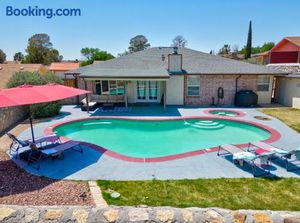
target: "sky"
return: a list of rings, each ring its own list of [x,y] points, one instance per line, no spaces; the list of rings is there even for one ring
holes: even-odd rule
[[[299,14],[300,0],[205,0],[94,0],[0,0],[0,47],[7,55],[7,60],[12,60],[14,53],[21,51],[25,54],[25,50],[29,37],[37,33],[45,33],[49,35],[54,48],[58,49],[64,60],[83,59],[80,50],[84,47],[92,47],[107,51],[115,55],[123,52],[128,48],[130,39],[137,35],[145,35],[152,46],[170,46],[174,37],[181,34],[188,42],[186,47],[205,52],[212,50],[217,52],[224,44],[237,45],[241,48],[246,44],[249,21],[252,20],[253,34],[253,45],[257,46],[269,41],[278,42],[285,36],[300,36]],[[6,10],[9,5],[16,9],[21,9],[31,7],[46,8],[79,8],[82,16],[70,17],[53,17],[49,19],[42,16],[6,16]]]

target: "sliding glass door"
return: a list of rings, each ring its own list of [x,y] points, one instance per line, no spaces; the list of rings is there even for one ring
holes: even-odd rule
[[[159,102],[159,82],[157,81],[137,81],[137,88],[136,86],[137,94],[137,102]]]

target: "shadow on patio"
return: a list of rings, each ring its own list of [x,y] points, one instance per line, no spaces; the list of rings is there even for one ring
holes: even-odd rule
[[[90,148],[84,145],[82,145],[84,153],[82,153],[72,150],[68,150],[64,152],[64,159],[51,159],[50,157],[42,160],[40,164],[40,169],[33,168],[34,164],[30,165],[25,161],[17,158],[13,158],[13,160],[28,172],[35,175],[48,177],[54,179],[63,179],[71,175],[76,174],[80,175],[80,171],[86,168],[97,162],[101,157],[103,153]]]

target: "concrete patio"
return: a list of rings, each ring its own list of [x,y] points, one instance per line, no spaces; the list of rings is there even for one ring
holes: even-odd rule
[[[207,153],[175,160],[162,162],[142,163],[125,161],[113,158],[88,147],[84,147],[84,152],[83,154],[72,151],[66,151],[64,160],[58,160],[46,159],[42,161],[40,170],[36,170],[20,159],[12,158],[16,163],[32,174],[58,179],[89,180],[103,179],[112,180],[138,180],[161,179],[182,179],[186,178],[190,179],[203,178],[218,178],[222,177],[229,178],[253,177],[251,170],[246,164],[242,167],[234,165],[230,157],[225,158],[217,156],[216,152]],[[177,116],[203,116],[208,115],[203,112],[208,107],[184,107],[168,106],[165,112],[163,106],[155,105],[149,105],[147,106],[137,106],[126,109],[120,107],[110,111],[105,111],[98,109],[90,114],[81,111],[79,107],[73,106],[63,106],[61,115],[50,120],[39,123],[34,126],[35,134],[37,136],[43,135],[46,128],[57,123],[70,119],[87,117],[92,116],[146,116],[150,117]],[[281,138],[272,145],[289,150],[297,148],[300,144],[300,135],[275,118],[268,116],[271,120],[267,121],[256,120],[254,116],[262,115],[267,116],[255,109],[249,108],[250,109],[223,108],[221,109],[239,110],[246,114],[242,119],[267,125],[275,129],[281,133]],[[271,172],[270,177],[300,177],[300,170],[288,172],[285,170],[284,163],[277,161],[270,167]],[[17,136],[22,139],[28,139],[31,135],[29,128]]]

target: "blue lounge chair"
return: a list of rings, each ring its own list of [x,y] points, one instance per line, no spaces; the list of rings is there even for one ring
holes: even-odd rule
[[[31,152],[30,153],[28,159],[28,163],[29,165],[35,163],[37,163],[37,167],[34,168],[39,169],[40,169],[40,164],[41,160],[46,158],[48,157],[52,157],[52,158],[56,157],[62,160],[64,156],[64,152],[71,149],[81,153],[83,153],[83,149],[80,143],[75,141],[69,141],[61,144],[55,145],[49,148],[44,149],[42,148],[38,148],[34,143],[30,143]]]
[[[11,155],[15,154],[17,157],[20,148],[29,146],[30,143],[32,143],[32,139],[27,140],[23,140],[19,139],[14,135],[12,133],[6,132],[6,134],[12,141],[10,145],[9,152],[10,156]],[[58,135],[54,134],[50,135],[49,135],[41,137],[35,139],[35,144],[39,147],[44,146],[48,144],[54,144],[61,143],[60,138]]]

